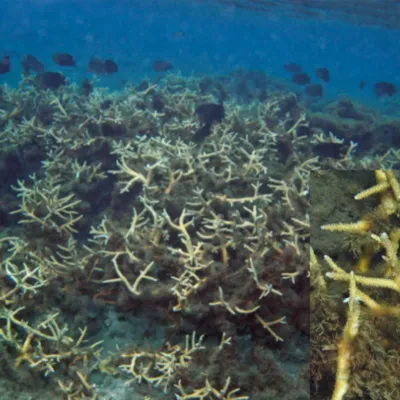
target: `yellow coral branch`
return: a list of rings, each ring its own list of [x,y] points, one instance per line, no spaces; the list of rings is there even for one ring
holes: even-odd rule
[[[364,233],[368,231],[372,226],[372,225],[371,221],[366,220],[362,220],[354,223],[341,223],[329,224],[321,226],[321,230],[332,231],[344,232],[353,233]]]
[[[355,200],[361,200],[371,196],[375,194],[381,193],[385,191],[390,188],[390,184],[387,182],[382,182],[360,192],[356,195],[354,197]]]

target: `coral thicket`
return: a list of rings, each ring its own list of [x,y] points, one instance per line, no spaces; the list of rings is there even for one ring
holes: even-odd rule
[[[203,93],[198,79],[170,75],[155,85],[144,83],[113,93],[97,88],[89,95],[73,84],[54,91],[38,89],[27,77],[17,89],[4,88],[1,103],[1,171],[7,173],[1,193],[0,282],[0,336],[2,381],[11,376],[24,382],[32,392],[46,389],[65,399],[117,398],[168,399],[308,399],[309,287],[308,278],[309,246],[308,186],[310,171],[316,168],[316,156],[305,152],[298,131],[308,123],[298,104],[278,123],[270,124],[266,121],[278,118],[284,97],[277,95],[243,108],[235,106],[234,99],[225,99],[225,120],[213,125],[211,135],[198,144],[190,140],[200,125],[194,111],[199,104],[220,100],[214,92]],[[292,142],[289,159],[282,160],[281,144]],[[157,93],[164,106],[154,111],[152,99]]]

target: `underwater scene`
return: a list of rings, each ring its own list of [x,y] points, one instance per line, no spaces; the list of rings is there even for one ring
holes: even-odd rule
[[[2,42],[0,52],[0,400],[112,400],[329,400],[400,400],[399,302],[400,130],[400,5],[397,1],[259,0],[1,0],[0,7]]]

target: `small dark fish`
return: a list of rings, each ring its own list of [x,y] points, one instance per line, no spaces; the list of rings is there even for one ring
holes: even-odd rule
[[[199,142],[203,141],[206,137],[210,135],[211,131],[212,124],[215,122],[221,122],[225,117],[225,113],[223,104],[208,103],[204,103],[197,107],[195,111],[198,116],[199,116],[200,122],[204,124],[201,128],[196,131],[192,138],[193,142]]]
[[[266,100],[267,100],[268,96],[267,91],[264,89],[263,89],[259,92],[258,99],[261,103],[262,102]]]
[[[22,61],[23,72],[25,76],[29,75],[33,70],[36,73],[43,73],[45,69],[44,65],[34,56],[30,54],[26,54],[28,55],[25,55]]]
[[[212,78],[208,77],[206,77],[202,79],[199,84],[199,88],[201,92],[201,94],[205,94],[212,89],[213,82]]]
[[[152,98],[152,105],[154,110],[160,113],[161,112],[163,111],[165,106],[160,95],[161,94],[154,94]]]
[[[166,61],[160,60],[156,60],[155,62],[154,60],[153,67],[152,65],[154,71],[157,72],[164,72],[173,69],[173,67],[172,63]]]
[[[293,153],[293,144],[291,141],[281,138],[283,139],[279,139],[276,145],[276,148],[278,152],[280,160],[285,163]]]
[[[108,99],[104,100],[100,105],[100,109],[103,110],[107,110],[111,107],[113,103],[112,100]]]
[[[292,82],[299,85],[306,85],[310,84],[311,80],[308,74],[304,73],[298,73],[292,76]]]
[[[330,79],[330,73],[328,69],[326,68],[317,68],[316,71],[316,76],[323,80],[324,82],[328,82]]]
[[[0,74],[5,74],[9,72],[10,72],[10,67],[11,65],[10,60],[10,56],[4,56],[2,60],[0,62]]]
[[[45,72],[41,74],[38,74],[36,77],[38,81],[39,85],[42,89],[48,89],[55,90],[62,86],[66,84],[66,77],[62,74],[58,72]]]
[[[98,58],[94,57],[91,57],[88,63],[87,70],[98,75],[104,74],[104,64],[102,60]]]
[[[363,90],[365,88],[366,84],[367,84],[365,80],[361,80],[359,86],[360,90]]]
[[[118,72],[118,66],[113,60],[109,59],[105,60],[104,62],[100,59],[95,57],[91,57],[88,63],[87,70],[98,75],[109,75]]]
[[[211,123],[207,123],[202,126],[202,127],[198,129],[192,137],[192,141],[196,142],[197,143],[202,142],[206,137],[210,135],[211,131],[211,127],[212,125]]]
[[[61,66],[76,66],[76,62],[74,59],[72,55],[65,53],[57,53],[53,54],[52,58],[55,63]]]
[[[390,97],[397,93],[397,89],[395,85],[393,83],[387,82],[379,82],[375,84],[374,90],[377,97],[389,96]]]
[[[176,31],[174,35],[175,38],[182,38],[186,37],[186,33],[183,31]]]
[[[82,82],[81,87],[82,91],[85,96],[89,96],[93,91],[93,86],[87,78],[85,78]]]
[[[199,117],[201,122],[204,123],[208,123],[212,124],[214,122],[221,122],[225,117],[224,107],[222,104],[208,103],[204,103],[206,104],[202,104],[196,108],[195,112]]]
[[[108,75],[111,74],[118,72],[118,66],[113,60],[109,59],[108,59],[106,60],[105,60],[103,68],[104,68],[104,73]]]
[[[305,91],[309,96],[318,97],[322,97],[323,95],[323,88],[321,84],[311,84],[306,87]]]
[[[136,88],[136,90],[140,91],[144,91],[149,88],[150,85],[148,81],[146,80],[142,81]]]
[[[326,157],[338,159],[341,155],[343,149],[342,144],[338,143],[319,143],[314,145],[313,144],[313,149],[314,153],[321,157]]]
[[[302,71],[302,67],[299,65],[295,63],[284,64],[284,68],[287,72],[292,73],[298,74],[299,73]]]

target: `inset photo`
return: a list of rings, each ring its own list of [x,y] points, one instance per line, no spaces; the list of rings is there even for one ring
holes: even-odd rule
[[[398,256],[400,233],[400,171],[387,170],[345,171],[331,170],[312,172],[310,182],[310,203],[311,239],[310,262],[311,288],[310,307],[311,319],[310,370],[311,400],[354,400],[359,399],[382,400],[400,399],[400,263]]]

